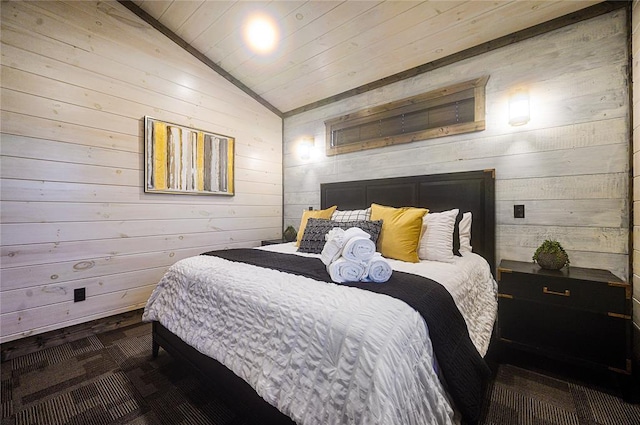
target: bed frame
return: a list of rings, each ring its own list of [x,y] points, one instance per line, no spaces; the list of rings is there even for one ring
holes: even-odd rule
[[[463,212],[471,211],[473,215],[472,234],[471,240],[473,251],[483,256],[489,263],[495,276],[495,170],[483,170],[467,172],[344,182],[321,184],[321,203],[322,209],[336,204],[339,210],[367,208],[372,203],[393,206],[412,206],[428,208],[432,213],[459,207]],[[207,382],[226,403],[235,411],[251,420],[261,424],[295,424],[292,420],[262,399],[252,387],[216,360],[206,356],[185,343],[158,322],[153,322],[152,330],[153,340],[152,357],[157,357],[160,346],[179,361],[190,365],[207,378]]]

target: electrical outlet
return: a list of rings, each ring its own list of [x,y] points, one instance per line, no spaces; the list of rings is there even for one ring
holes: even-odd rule
[[[525,218],[525,206],[523,205],[514,205],[514,218]]]
[[[74,302],[78,302],[83,301],[86,299],[86,288],[82,287],[84,288],[80,288],[74,289]]]

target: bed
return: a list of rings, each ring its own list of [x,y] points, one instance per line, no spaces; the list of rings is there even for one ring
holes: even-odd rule
[[[143,318],[153,323],[153,355],[157,357],[159,346],[178,359],[192,365],[218,388],[222,397],[264,423],[294,423],[315,424],[338,423],[386,424],[401,423],[475,423],[479,416],[489,371],[483,359],[489,344],[496,311],[494,271],[495,265],[495,229],[494,170],[467,172],[321,184],[321,211],[335,205],[339,211],[365,210],[372,205],[426,207],[430,214],[455,209],[473,214],[473,229],[469,240],[474,252],[464,252],[449,262],[433,261],[410,262],[389,259],[394,274],[387,284],[356,283],[333,284],[317,253],[299,253],[294,243],[251,249],[208,252],[176,263],[163,278],[149,300]]]

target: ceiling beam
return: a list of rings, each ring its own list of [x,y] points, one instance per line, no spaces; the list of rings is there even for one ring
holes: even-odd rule
[[[256,93],[243,83],[192,46],[184,40],[130,0],[118,0],[122,5],[163,34],[207,66],[257,101],[279,117],[283,119],[283,112],[278,109]]]

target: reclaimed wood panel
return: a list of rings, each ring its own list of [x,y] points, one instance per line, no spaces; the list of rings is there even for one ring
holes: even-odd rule
[[[282,122],[280,118],[157,32],[117,2],[1,2],[3,57],[0,82],[2,101],[0,120],[3,148],[0,155],[1,233],[0,343],[142,308],[164,270],[180,259],[214,249],[258,246],[261,240],[280,237],[282,214]],[[143,119],[145,115],[236,137],[236,197],[148,194],[143,192]],[[87,300],[74,304],[72,295],[75,288],[86,288]]]
[[[599,174],[572,176],[542,177],[534,178],[502,180],[496,181],[496,197],[498,201],[510,200],[577,199],[593,199],[604,198],[627,199],[629,192],[629,179],[627,173],[611,173],[609,174]]]
[[[389,158],[390,166],[394,166],[395,162],[412,150],[416,157],[406,158],[416,164],[422,160],[418,153],[429,148],[429,153],[434,162],[459,161],[477,158],[491,158],[500,157],[506,154],[520,154],[574,150],[579,148],[628,143],[628,133],[627,122],[622,112],[610,119],[557,125],[546,128],[538,128],[532,125],[517,129],[517,139],[514,141],[514,133],[508,133],[516,128],[493,122],[485,131],[477,133],[473,136],[457,135],[423,141],[405,146],[390,146],[380,150],[372,150],[367,157],[384,162],[384,158]],[[285,159],[292,169],[296,166],[304,167],[309,163],[297,157],[296,142],[285,146]],[[351,159],[347,154],[334,157],[332,163],[342,166]],[[324,134],[314,134],[316,149],[324,150]],[[309,134],[309,123],[304,122],[292,128],[302,128],[305,134]],[[285,138],[296,140],[296,136],[285,129]],[[594,96],[593,102],[598,101]]]
[[[141,285],[128,291],[111,293],[99,295],[89,298],[82,302],[76,303],[70,301],[8,313],[0,315],[0,330],[6,339],[13,339],[17,336],[28,336],[35,332],[39,333],[58,328],[55,324],[51,324],[51,317],[57,317],[61,324],[65,327],[100,317],[104,317],[144,307],[156,283],[146,285]],[[99,314],[95,311],[102,311],[107,313]]]
[[[598,146],[562,151],[537,152],[517,155],[462,159],[457,159],[456,151],[449,153],[450,160],[440,161],[441,157],[436,157],[438,162],[430,162],[429,167],[430,173],[445,173],[445,172],[495,168],[499,170],[499,179],[528,178],[539,178],[549,176],[568,176],[578,174],[599,174],[620,173],[628,170],[628,146],[624,144]],[[401,175],[414,175],[426,158],[410,149],[403,160],[402,152],[396,152],[385,159],[385,155],[377,155],[370,159],[365,167],[358,161],[342,160],[340,171],[333,174],[335,181],[366,179],[371,169],[375,169],[377,177],[391,177],[399,172],[397,163],[403,165]],[[319,176],[328,171],[335,169],[335,163],[327,163],[316,167],[295,167],[286,170],[286,175],[292,179],[288,189],[297,191],[310,180],[309,173]],[[576,164],[580,164],[580,169],[576,170]]]
[[[179,197],[163,194],[151,197],[141,197],[142,188],[132,186],[107,186],[98,184],[24,180],[14,179],[4,179],[1,190],[3,200],[10,201],[28,201],[36,199],[40,201],[77,202],[110,202],[152,204],[192,204],[198,200],[188,197]],[[281,185],[276,183],[253,182],[236,182],[236,187],[240,193],[236,193],[233,200],[235,205],[275,205],[281,198]],[[218,201],[210,200],[211,205]]]
[[[139,135],[130,135],[94,128],[58,121],[2,110],[0,114],[2,125],[3,134],[8,134],[41,139],[63,140],[69,143],[82,144],[98,148],[111,148],[116,150],[132,152],[140,152],[140,145]]]
[[[138,170],[142,155],[137,152],[127,152],[111,149],[43,139],[5,134],[2,140],[2,153],[6,156],[12,158],[6,162],[19,161],[27,158],[37,160],[69,163]],[[37,150],[31,148],[38,145]]]
[[[136,254],[155,251],[164,251],[168,249],[175,249],[200,248],[203,252],[208,251],[208,246],[230,243],[255,243],[256,239],[267,239],[274,228],[260,228],[211,232],[132,237],[112,239],[97,239],[85,241],[74,241],[4,246],[0,248],[0,258],[4,267],[14,267],[43,264],[48,264],[66,260],[79,261],[85,258],[89,249],[95,256],[114,256],[126,254]]]
[[[200,200],[194,200],[194,203],[186,206],[179,204],[164,205],[142,204],[54,202],[41,203],[37,208],[32,208],[34,203],[26,202],[3,202],[3,206],[0,212],[0,220],[4,223],[26,223],[92,221],[117,220],[176,219],[229,218],[240,216],[259,218],[276,216],[281,209],[281,205],[253,206],[237,205],[220,202],[207,204]]]
[[[500,225],[497,233],[499,237],[498,241],[503,245],[529,248],[532,254],[544,240],[552,237],[562,241],[563,247],[568,250],[577,250],[585,246],[598,246],[598,252],[628,254],[629,249],[628,242],[628,232],[626,228],[616,227],[602,227],[598,229],[585,226],[563,225],[547,226],[508,224]]]
[[[132,220],[89,222],[73,222],[0,224],[0,233],[2,237],[4,247],[21,244],[55,243],[99,239],[111,239],[143,237],[149,235],[164,235],[230,231],[239,228],[246,229],[259,228],[266,225],[278,229],[281,223],[280,217],[276,215],[257,222],[254,217],[220,217],[184,220],[177,219],[161,220]]]
[[[145,269],[151,264],[159,267],[168,266],[183,258],[201,254],[203,248],[191,248],[183,250],[173,250],[127,255],[99,257],[88,257],[80,261],[67,261],[48,264],[0,269],[0,276],[3,281],[3,290],[12,290],[47,284],[64,282],[95,277],[115,275]],[[225,245],[211,245],[212,249],[220,248]],[[234,245],[228,247],[240,247],[240,244]]]
[[[86,295],[90,297],[115,292],[121,292],[133,289],[139,286],[141,281],[151,284],[158,283],[168,267],[156,267],[149,269],[139,270],[94,278],[84,279],[33,286],[22,289],[4,291],[0,304],[3,314],[55,304],[67,302],[75,289],[80,288],[86,288]]]

